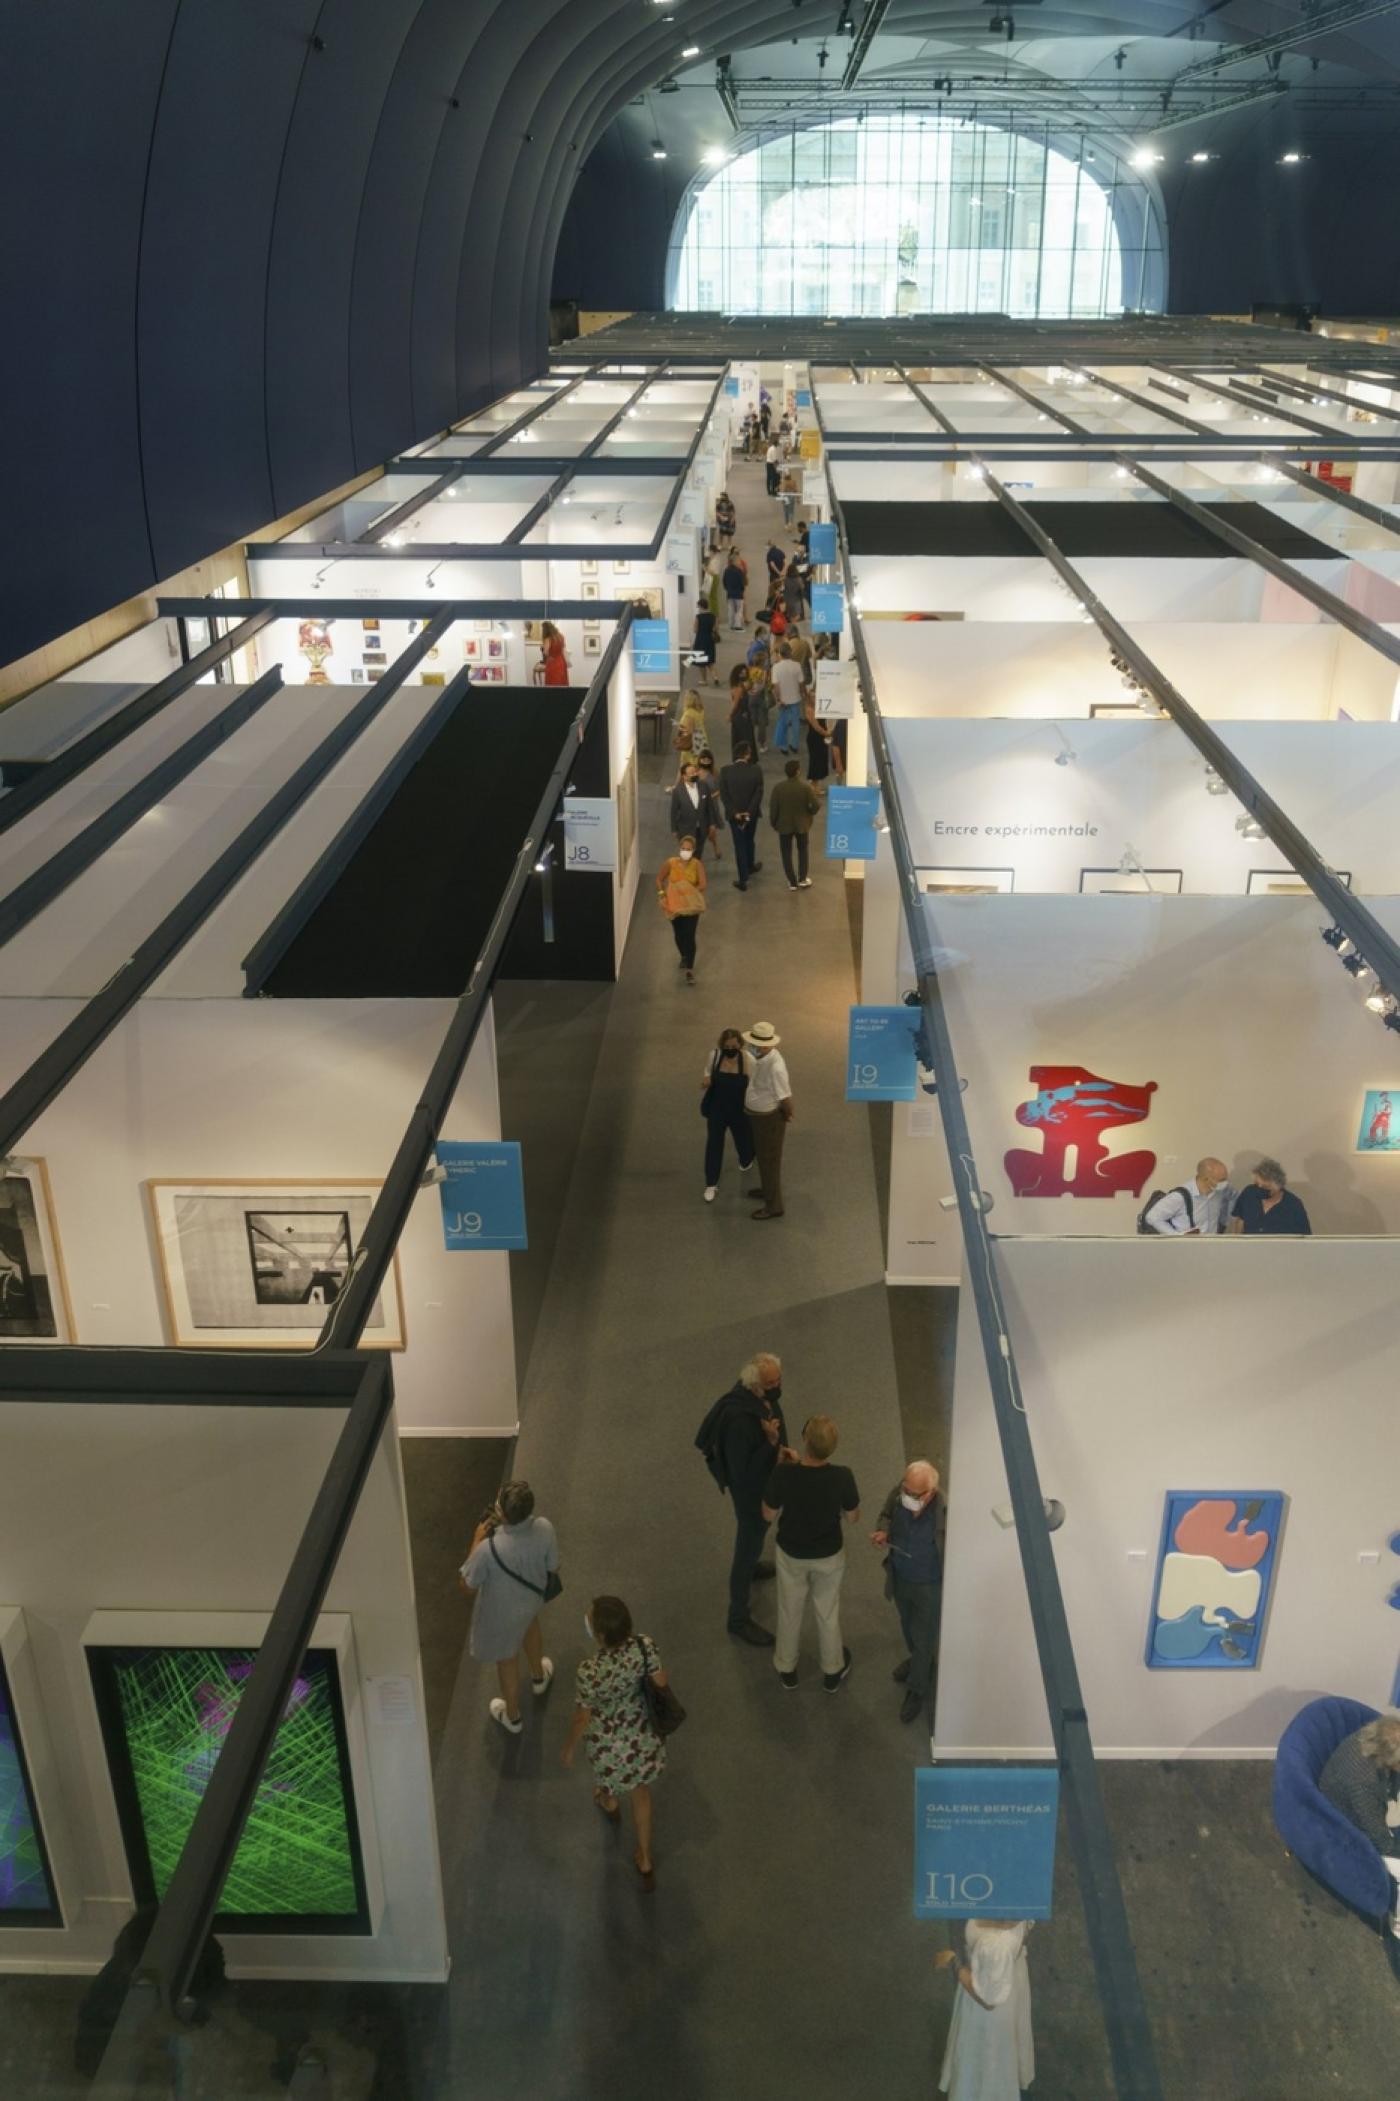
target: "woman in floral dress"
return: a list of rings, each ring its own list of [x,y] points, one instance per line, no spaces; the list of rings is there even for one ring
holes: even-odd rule
[[[597,1650],[577,1667],[575,1712],[560,1762],[571,1768],[579,1741],[584,1741],[596,1781],[593,1798],[600,1811],[614,1823],[621,1823],[620,1795],[630,1798],[637,1842],[634,1860],[646,1893],[655,1888],[652,1848],[653,1806],[650,1786],[666,1767],[666,1745],[651,1726],[642,1688],[644,1675],[663,1687],[669,1682],[652,1641],[634,1631],[628,1606],[615,1596],[595,1597],[584,1625]]]

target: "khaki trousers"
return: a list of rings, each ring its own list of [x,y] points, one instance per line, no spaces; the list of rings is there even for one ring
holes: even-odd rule
[[[774,1215],[781,1215],[784,1211],[781,1177],[781,1167],[786,1121],[780,1110],[764,1113],[749,1112],[759,1178],[763,1191],[765,1208]]]
[[[837,1555],[820,1559],[795,1559],[778,1547],[776,1554],[776,1576],[778,1620],[774,1658],[776,1670],[788,1673],[796,1668],[806,1603],[811,1598],[817,1625],[820,1660],[824,1673],[835,1674],[843,1670],[844,1656],[840,1617],[840,1594],[845,1565],[844,1547]]]

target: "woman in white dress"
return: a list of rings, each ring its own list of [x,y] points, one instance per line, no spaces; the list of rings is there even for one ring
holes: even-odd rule
[[[958,1988],[938,2088],[953,2101],[1016,2101],[1035,2078],[1029,1977],[1025,1948],[1030,1921],[972,1919],[966,1927],[966,1961],[959,1964],[955,1951],[944,1951],[934,1960],[937,1968],[956,1966]]]

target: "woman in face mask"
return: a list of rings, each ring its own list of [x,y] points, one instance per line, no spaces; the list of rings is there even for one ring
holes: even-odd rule
[[[695,851],[696,841],[691,834],[680,837],[678,852],[664,863],[657,876],[658,902],[671,924],[679,958],[679,967],[684,970],[687,984],[695,983],[696,946],[699,918],[706,908],[706,879],[702,863]]]
[[[722,1031],[715,1049],[711,1052],[701,1075],[701,1112],[707,1123],[704,1201],[709,1203],[715,1200],[727,1131],[733,1138],[741,1175],[748,1172],[754,1165],[753,1141],[744,1107],[748,1078],[741,1032],[731,1027]]]
[[[571,1768],[578,1743],[583,1740],[595,1776],[594,1803],[611,1822],[621,1823],[620,1795],[630,1798],[636,1834],[634,1859],[645,1893],[654,1890],[652,1784],[666,1767],[666,1743],[652,1728],[642,1687],[643,1678],[649,1676],[663,1688],[669,1681],[653,1642],[634,1630],[629,1608],[618,1597],[595,1597],[583,1626],[596,1651],[579,1665],[576,1682],[576,1704],[568,1739],[560,1755],[563,1766]]]

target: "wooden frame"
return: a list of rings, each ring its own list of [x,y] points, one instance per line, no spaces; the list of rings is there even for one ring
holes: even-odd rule
[[[0,1290],[0,1345],[15,1344],[61,1345],[77,1340],[46,1162],[42,1157],[15,1155],[7,1164],[9,1170],[0,1179],[0,1200],[8,1182],[23,1182],[29,1191],[29,1216],[13,1202],[0,1202],[0,1231],[16,1237],[18,1245],[10,1249],[0,1238],[0,1283],[7,1283],[14,1265],[21,1265],[27,1277],[42,1286],[48,1311],[4,1317],[4,1292]],[[53,1333],[33,1332],[47,1320],[52,1323]],[[36,1270],[33,1259],[36,1250],[43,1268]],[[30,1322],[29,1332],[20,1332],[25,1319]]]
[[[254,1180],[210,1177],[197,1180],[152,1179],[146,1184],[170,1341],[178,1348],[310,1350],[315,1345],[382,1184],[370,1178],[261,1178]],[[359,1347],[398,1350],[407,1346],[397,1254],[385,1287],[365,1327]],[[275,1291],[279,1275],[262,1262],[261,1250],[277,1248],[275,1220],[286,1221],[292,1276],[284,1277],[286,1296],[257,1297],[261,1284]],[[206,1204],[210,1215],[178,1217],[176,1206],[182,1196],[195,1206]],[[202,1276],[193,1275],[190,1259],[201,1240],[208,1258]],[[216,1318],[241,1311],[268,1318]],[[326,1288],[332,1271],[336,1272],[336,1290]]]
[[[1246,895],[1312,895],[1311,887],[1295,870],[1284,868],[1272,869],[1252,869],[1247,873]],[[1336,871],[1338,881],[1348,889],[1352,888],[1352,875],[1350,871]]]
[[[962,867],[943,866],[926,868],[921,867],[916,870],[921,889],[927,894],[940,895],[1010,893],[1014,891],[1015,868],[970,866]]]

